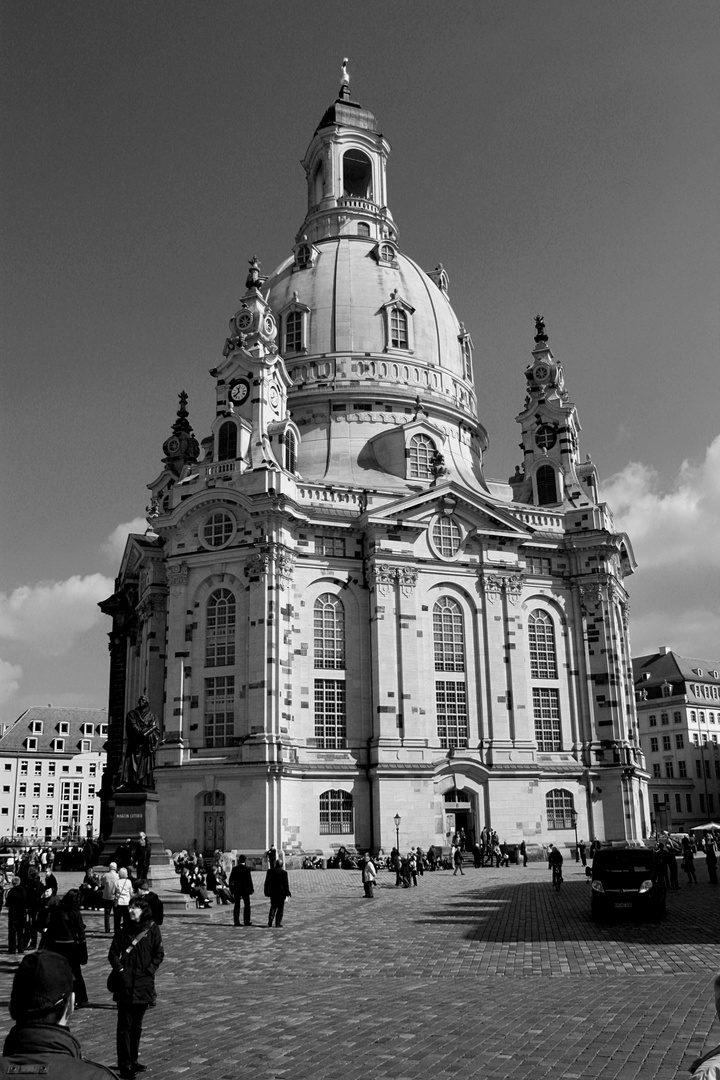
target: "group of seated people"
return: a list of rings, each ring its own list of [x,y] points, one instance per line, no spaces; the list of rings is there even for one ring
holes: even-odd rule
[[[181,892],[194,898],[198,906],[207,908],[213,905],[213,898],[216,903],[227,905],[234,901],[228,885],[227,874],[223,866],[220,852],[216,852],[214,861],[206,866],[202,856],[189,856],[184,852],[176,862],[176,868],[179,862]]]

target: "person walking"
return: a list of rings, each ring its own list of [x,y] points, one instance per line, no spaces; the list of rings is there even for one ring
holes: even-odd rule
[[[47,925],[42,937],[42,948],[53,951],[65,957],[70,964],[74,979],[73,990],[75,997],[75,1008],[82,1008],[88,1006],[88,995],[82,968],[88,961],[85,927],[80,908],[80,890],[71,888],[61,899],[52,898],[48,905],[48,916]]]
[[[102,900],[104,913],[104,925],[105,933],[111,933],[110,918],[115,906],[115,901],[116,889],[119,879],[117,872],[117,864],[111,861],[103,882]]]
[[[374,863],[369,852],[365,857],[362,873],[362,879],[364,890],[364,894],[365,898],[374,898],[374,893],[373,891],[377,875]]]
[[[129,904],[133,894],[133,887],[128,875],[128,871],[125,867],[121,867],[118,876],[118,881],[115,887],[114,926],[114,931],[116,935],[122,927],[124,919],[128,909]]]
[[[64,957],[53,951],[40,950],[24,956],[15,973],[10,1000],[10,1014],[15,1023],[6,1038],[0,1061],[0,1076],[26,1074],[43,1075],[60,1080],[112,1080],[116,1074],[104,1066],[83,1057],[79,1043],[70,1031],[69,1025],[74,1006],[73,973],[70,965]]]
[[[585,867],[587,864],[587,847],[586,843],[583,838],[579,843],[579,853],[582,866]]]
[[[247,926],[251,925],[251,896],[254,892],[254,888],[251,870],[247,867],[245,854],[240,854],[237,859],[236,865],[231,871],[228,885],[234,901],[233,916],[234,926],[240,926],[240,905],[241,899],[243,904],[243,924]]]
[[[119,1073],[122,1080],[132,1080],[147,1067],[138,1061],[145,1011],[156,1004],[155,974],[164,958],[161,932],[153,920],[150,905],[143,899],[134,896],[127,907],[127,922],[115,935],[108,954],[112,971],[107,983],[117,1005],[117,1022],[116,1039]]]
[[[268,926],[281,927],[284,913],[285,900],[291,896],[288,874],[284,866],[284,857],[281,851],[277,856],[275,866],[267,870],[264,887],[264,895],[270,899],[270,906],[268,920]]]
[[[688,877],[688,884],[697,883],[696,873],[694,867],[694,853],[688,837],[683,837],[682,843],[683,853],[683,867]]]
[[[452,854],[454,867],[453,876],[457,876],[458,870],[463,877],[464,873],[462,865],[462,852],[459,845],[457,845],[453,848],[453,852]]]
[[[5,900],[8,918],[8,953],[13,954],[24,951],[26,942],[27,910],[27,892],[19,876],[15,875],[12,879],[12,886],[8,892]]]

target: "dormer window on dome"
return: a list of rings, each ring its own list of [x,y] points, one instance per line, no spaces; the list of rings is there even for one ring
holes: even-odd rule
[[[407,453],[408,453],[409,478],[429,480],[434,479],[433,464],[437,451],[435,443],[428,435],[418,434],[411,438]]]
[[[307,269],[315,265],[318,253],[316,248],[304,237],[299,244],[294,247],[294,261],[293,270],[302,270]]]
[[[379,264],[389,266],[398,267],[398,251],[396,245],[392,242],[388,240],[384,240],[376,245],[373,253]]]
[[[308,330],[308,324],[310,313],[310,308],[299,301],[298,294],[294,291],[292,301],[280,313],[282,332],[282,350],[285,355],[307,352]]]
[[[412,318],[415,309],[399,297],[396,291],[391,294],[391,301],[384,305],[382,310],[385,318],[386,351],[402,350],[412,352],[414,344]]]

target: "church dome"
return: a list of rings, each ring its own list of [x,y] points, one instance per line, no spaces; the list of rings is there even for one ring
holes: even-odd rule
[[[367,237],[346,235],[324,239],[312,245],[312,263],[299,267],[296,256],[287,259],[267,281],[268,300],[283,332],[290,312],[306,309],[304,337],[287,340],[286,333],[279,346],[291,373],[302,362],[337,353],[354,353],[358,359],[371,356],[395,367],[399,364],[413,373],[407,381],[418,385],[425,380],[416,377],[418,366],[440,368],[461,380],[470,397],[472,387],[467,379],[465,333],[451,306],[445,291],[411,259],[400,253],[394,245],[379,243]],[[400,312],[405,333],[393,337],[394,312]],[[287,345],[300,344],[295,352]]]

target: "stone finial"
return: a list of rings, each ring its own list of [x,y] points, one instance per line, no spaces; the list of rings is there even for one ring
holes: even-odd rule
[[[535,324],[536,334],[534,339],[536,343],[547,343],[548,337],[545,331],[545,323],[543,315],[538,314],[535,318]]]
[[[348,62],[348,58],[344,58],[342,62],[341,75],[341,85],[349,85],[350,78],[349,73],[347,66],[349,61]]]

